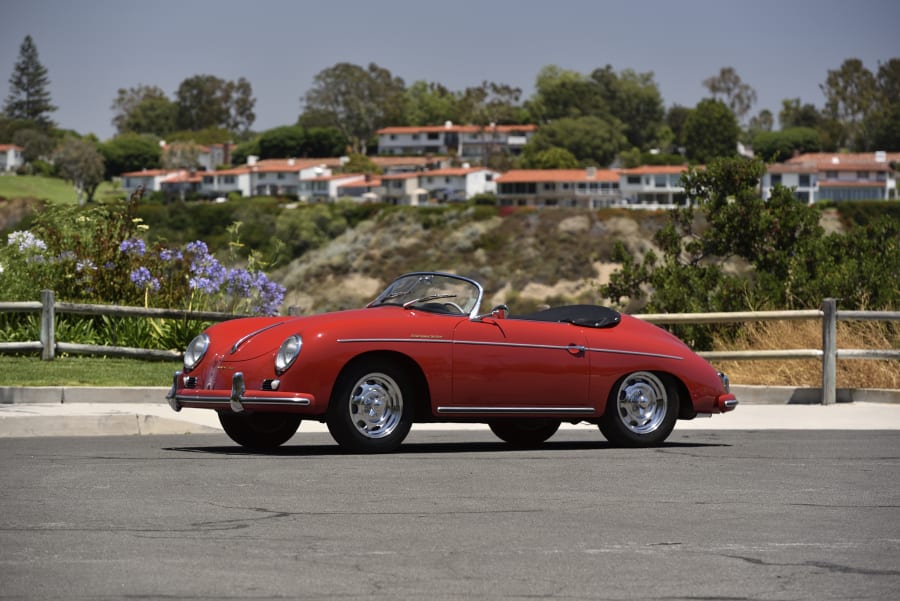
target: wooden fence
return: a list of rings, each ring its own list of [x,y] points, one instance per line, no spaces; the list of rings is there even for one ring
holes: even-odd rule
[[[900,321],[900,311],[839,311],[835,299],[826,299],[819,310],[673,314],[641,314],[634,317],[656,324],[693,324],[740,323],[757,321],[820,320],[822,324],[822,347],[814,349],[723,351],[698,352],[708,360],[756,360],[819,359],[822,363],[822,404],[834,403],[836,399],[836,363],[838,359],[877,359],[900,360],[900,350],[888,349],[837,349],[837,320],[854,321]],[[243,316],[226,313],[188,311],[164,309],[67,303],[56,303],[54,291],[41,292],[41,302],[0,302],[0,312],[35,312],[41,315],[40,340],[31,342],[0,342],[0,353],[21,352],[40,352],[43,360],[52,360],[57,352],[114,356],[144,359],[179,359],[183,354],[179,351],[143,349],[139,348],[57,342],[55,338],[55,317],[57,313],[186,319],[205,321],[224,321]]]

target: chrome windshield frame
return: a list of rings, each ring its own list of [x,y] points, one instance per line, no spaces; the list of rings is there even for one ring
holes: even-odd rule
[[[469,319],[474,319],[478,314],[483,298],[484,293],[483,288],[479,282],[468,277],[442,272],[421,271],[407,273],[400,276],[391,282],[376,298],[366,305],[368,307],[373,307],[381,305],[387,298],[388,291],[398,282],[404,279],[415,277],[419,278],[427,276],[446,278],[460,281],[468,284],[474,287],[476,291],[476,298],[474,303],[468,314]]]

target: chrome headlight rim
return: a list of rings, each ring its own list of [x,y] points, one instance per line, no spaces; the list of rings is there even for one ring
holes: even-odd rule
[[[293,334],[284,340],[277,352],[275,358],[275,370],[278,375],[285,373],[294,363],[301,352],[303,343],[302,338],[299,334]]]
[[[195,368],[203,359],[209,347],[210,338],[206,333],[201,333],[190,342],[184,354],[183,360],[185,372],[188,372]]]

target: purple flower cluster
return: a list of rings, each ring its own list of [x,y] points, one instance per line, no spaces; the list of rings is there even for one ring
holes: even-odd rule
[[[119,250],[126,254],[143,257],[146,253],[146,244],[142,239],[136,238],[130,238],[123,241],[120,245]]]
[[[158,278],[153,277],[150,271],[147,267],[141,266],[131,272],[130,279],[139,289],[144,290],[150,289],[155,291],[161,287]]]
[[[159,251],[159,258],[164,262],[176,261],[183,259],[183,255],[180,251],[171,249],[164,248]]]
[[[225,288],[226,293],[237,299],[249,300],[250,312],[256,314],[273,315],[277,313],[279,307],[284,299],[286,289],[278,283],[273,282],[262,272],[249,272],[243,269],[236,268],[228,270]]]
[[[208,248],[204,242],[200,241],[188,243],[186,251],[190,258],[190,269],[191,275],[189,282],[190,288],[212,295],[219,291],[226,278],[226,270],[217,259],[208,252]]]

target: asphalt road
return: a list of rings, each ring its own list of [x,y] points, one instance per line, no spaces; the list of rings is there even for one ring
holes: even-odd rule
[[[232,445],[224,434],[164,436],[0,439],[0,599],[138,599],[142,600],[313,599],[631,599],[698,600],[895,599],[900,586],[900,431],[677,431],[663,447],[641,450],[611,449],[597,432],[563,431],[540,450],[512,451],[484,431],[413,432],[398,454],[375,456],[343,455],[325,434],[305,434],[274,454],[252,454]]]

